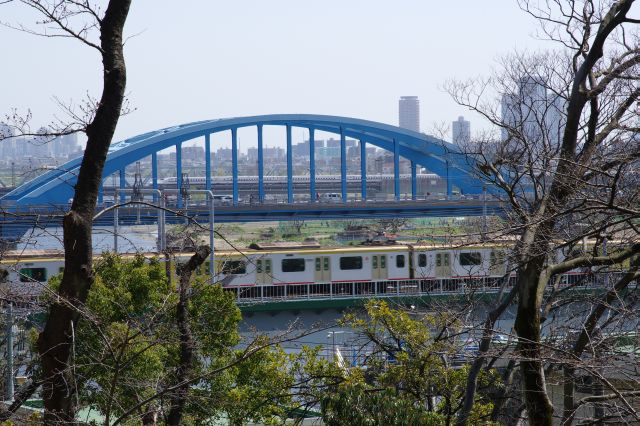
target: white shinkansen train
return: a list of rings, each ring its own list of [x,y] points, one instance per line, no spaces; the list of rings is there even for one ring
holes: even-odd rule
[[[376,182],[394,180],[395,178],[393,174],[376,174],[372,173],[367,175],[367,182]],[[339,182],[342,180],[341,175],[316,175],[315,182]],[[287,176],[263,176],[264,183],[282,183],[287,181]],[[238,175],[238,183],[258,183],[258,176],[242,175]],[[232,176],[212,176],[211,180],[214,184],[221,183],[232,183]],[[193,185],[204,185],[207,179],[203,176],[188,177],[189,183]],[[159,185],[177,185],[177,177],[166,177],[158,180]],[[416,177],[419,181],[423,179],[438,180],[442,178],[435,174],[417,174]],[[303,176],[293,176],[293,183],[307,183],[311,180],[308,174]],[[358,175],[346,175],[347,181],[355,181],[359,182],[362,176]],[[411,179],[411,174],[401,174],[399,178],[407,180]]]
[[[511,248],[511,244],[481,244],[459,248],[440,246],[406,245],[399,244],[383,246],[356,246],[340,248],[274,247],[265,250],[249,249],[241,251],[215,251],[215,281],[220,283],[226,288],[237,292],[249,288],[293,287],[303,285],[335,285],[344,284],[381,283],[382,288],[388,288],[396,282],[420,284],[426,282],[447,280],[470,281],[474,279],[483,279],[494,284],[507,275],[508,259]],[[39,252],[6,253],[0,264],[0,282],[23,294],[37,296],[48,279],[63,271],[64,261],[61,253]],[[570,271],[565,277],[585,275],[588,269]],[[207,262],[202,266],[201,274],[207,274],[211,265]],[[187,260],[189,253],[176,254],[178,261]],[[560,253],[556,255],[560,261],[564,256]],[[512,269],[509,274],[516,274]]]

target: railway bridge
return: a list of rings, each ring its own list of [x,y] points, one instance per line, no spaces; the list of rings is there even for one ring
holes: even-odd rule
[[[174,195],[166,201],[177,209],[185,209],[190,194],[188,177],[184,172],[183,151],[187,145],[200,144],[204,152],[204,181],[200,187],[201,198],[209,198],[213,207],[215,190],[212,163],[214,141],[222,132],[230,138],[231,176],[224,190],[229,191],[229,207],[213,214],[224,220],[251,221],[259,217],[283,220],[296,218],[302,213],[307,219],[324,218],[346,214],[363,217],[379,216],[414,216],[425,214],[447,216],[479,215],[487,212],[486,197],[482,197],[484,184],[475,175],[473,159],[463,154],[457,146],[431,136],[390,125],[366,120],[337,116],[302,114],[280,114],[198,121],[149,132],[112,144],[104,168],[98,210],[112,206],[115,201],[125,202],[129,194],[149,204],[158,204],[161,190]],[[58,216],[68,208],[82,158],[76,158],[33,179],[0,198],[0,208],[5,216],[0,234],[4,239],[16,239],[25,229],[25,222],[50,214]],[[319,186],[316,170],[316,132],[329,132],[339,137],[338,203],[319,203]],[[285,131],[286,174],[280,185],[286,189],[286,195],[277,201],[286,203],[288,207],[277,206],[269,196],[269,180],[265,170],[264,130],[271,126],[283,127]],[[389,176],[393,184],[392,200],[371,199],[367,191],[367,146],[373,146],[388,152],[393,161],[393,173]],[[255,129],[257,151],[256,198],[249,200],[240,198],[239,149],[238,132]],[[299,128],[305,129],[309,134],[308,173],[301,188],[300,177],[294,175],[292,131]],[[441,198],[418,192],[419,171],[423,168],[438,176],[444,189]],[[168,149],[174,150],[175,188],[167,188],[159,174],[159,153]],[[347,138],[359,141],[359,176],[353,180],[347,172]],[[150,185],[144,185],[141,179],[127,180],[126,176],[141,160],[150,163]],[[209,215],[214,211],[191,200],[191,211]],[[410,173],[401,176],[401,157],[409,162]],[[503,208],[501,204],[494,202],[487,207],[494,213]],[[401,188],[402,181],[409,182],[410,189],[403,194]],[[116,188],[118,199],[105,196]],[[247,210],[260,213],[247,215]],[[359,184],[357,189],[350,180]],[[124,212],[120,219],[128,217]]]

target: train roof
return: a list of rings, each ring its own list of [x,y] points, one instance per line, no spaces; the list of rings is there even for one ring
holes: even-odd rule
[[[296,254],[300,255],[309,254],[372,253],[405,251],[411,248],[416,251],[437,250],[464,250],[486,248],[508,247],[512,245],[511,241],[498,243],[475,243],[467,245],[437,244],[414,244],[398,243],[390,245],[361,245],[334,247],[306,246],[300,244],[280,246],[269,244],[262,249],[243,248],[239,250],[216,250],[214,255],[225,257],[278,254]],[[0,263],[7,263],[41,261],[64,261],[64,252],[60,250],[14,250],[5,252],[0,258]],[[192,252],[177,252],[172,255],[179,257],[189,257]],[[152,252],[147,252],[142,254],[148,257],[162,256],[162,253]],[[136,253],[123,253],[123,257],[133,257]],[[100,254],[94,257],[99,258]]]
[[[420,251],[449,250],[467,250],[493,248],[509,248],[513,246],[514,240],[507,240],[492,242],[475,242],[467,244],[453,243],[433,243],[427,244],[423,242],[415,243],[398,242],[394,244],[380,245],[361,245],[330,247],[301,243],[281,244],[267,243],[259,245],[260,249],[250,248],[241,248],[237,250],[215,250],[215,257],[237,257],[257,255],[284,254],[294,254],[298,255],[313,254],[323,255],[330,254],[400,252],[409,250]],[[21,263],[27,263],[37,261],[64,261],[64,254],[63,250],[23,250],[10,250],[0,254],[0,264]],[[173,256],[184,258],[189,257],[193,252],[173,252]],[[153,252],[141,253],[147,257],[161,257],[163,253]],[[136,253],[122,253],[123,257],[133,257]],[[593,240],[589,240],[586,244],[593,244]],[[95,258],[101,257],[98,253]]]
[[[481,243],[477,243],[466,245],[422,244],[412,244],[398,243],[390,245],[361,245],[334,247],[301,248],[260,250],[250,249],[242,249],[241,254],[234,250],[216,250],[216,256],[222,256],[226,255],[231,256],[257,254],[288,254],[292,253],[299,254],[326,254],[380,252],[390,252],[405,251],[412,249],[416,251],[427,250],[463,250],[485,248],[511,247],[512,243],[495,243],[491,244]]]

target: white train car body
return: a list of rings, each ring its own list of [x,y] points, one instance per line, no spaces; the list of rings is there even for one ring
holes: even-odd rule
[[[226,287],[242,287],[395,281],[480,278],[501,278],[510,270],[515,273],[507,263],[511,248],[509,244],[481,244],[460,248],[441,246],[407,245],[398,244],[385,246],[357,246],[334,248],[282,248],[271,250],[246,250],[241,253],[229,251],[215,251],[215,280]],[[39,294],[44,283],[63,270],[64,262],[62,253],[38,252],[6,253],[0,261],[0,283],[24,294]],[[178,261],[185,261],[190,255],[185,253],[177,255]],[[209,272],[210,264],[206,261],[201,273]]]

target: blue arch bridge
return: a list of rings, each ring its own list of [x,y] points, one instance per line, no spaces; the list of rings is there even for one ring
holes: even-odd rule
[[[103,174],[103,183],[99,198],[99,210],[109,206],[119,199],[120,203],[131,200],[181,209],[201,221],[215,213],[215,221],[244,221],[362,217],[468,216],[502,213],[502,204],[483,195],[483,183],[474,176],[474,163],[454,145],[427,135],[378,122],[335,116],[300,114],[283,114],[209,120],[190,123],[149,132],[114,144],[110,147]],[[77,158],[26,183],[0,198],[0,208],[4,215],[0,236],[6,239],[18,238],[35,220],[55,222],[68,207],[82,158]],[[268,193],[274,179],[265,172],[265,152],[263,132],[269,126],[284,127],[286,134],[286,176],[277,179],[282,191],[280,198]],[[332,177],[338,186],[328,199],[319,196],[326,178],[316,173],[316,131],[338,135],[339,172]],[[367,177],[367,146],[385,150],[394,165],[388,179],[392,184],[391,199],[372,198],[368,192],[368,181],[375,181],[375,176]],[[240,174],[238,131],[254,127],[257,140],[257,169],[249,185],[256,189],[256,194],[241,198],[241,185],[247,185],[248,179]],[[212,168],[212,136],[222,132],[230,133],[230,176],[221,182]],[[308,170],[303,178],[294,174],[294,158],[292,132],[296,127],[308,130]],[[197,183],[190,180],[183,160],[185,149],[194,142],[203,144],[204,168]],[[122,208],[108,210],[98,220],[112,222],[116,213],[120,221],[136,216],[137,220],[153,221],[160,216],[151,208]],[[419,189],[423,168],[437,176],[442,185],[442,192],[427,195]],[[167,157],[158,153],[165,150],[175,150],[175,176],[172,181],[159,175]],[[141,163],[150,164],[150,177],[143,179],[138,169],[133,182],[127,181],[127,170]],[[358,173],[348,172],[349,157],[359,147]],[[401,159],[409,164],[409,173],[401,173]],[[358,140],[358,145],[347,150],[347,140]],[[403,195],[402,186],[411,187]],[[307,192],[307,197],[299,197],[300,192]],[[226,196],[220,195],[220,190],[228,191]],[[197,199],[210,200],[201,204]]]

